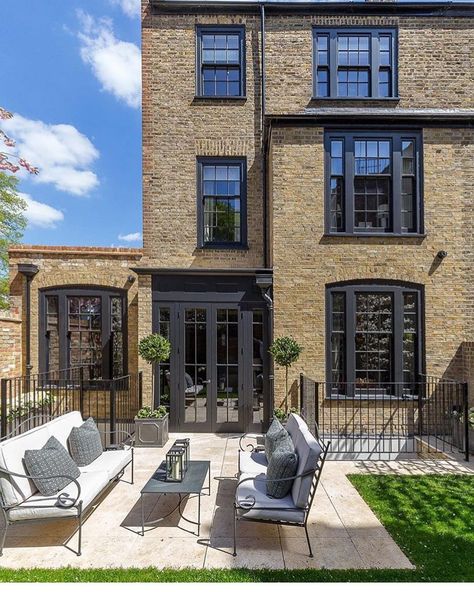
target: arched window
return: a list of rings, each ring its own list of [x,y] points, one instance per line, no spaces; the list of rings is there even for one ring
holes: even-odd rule
[[[90,366],[92,378],[108,378],[125,375],[126,371],[126,343],[125,339],[126,323],[125,293],[117,289],[90,288],[84,287],[68,287],[49,289],[41,292],[40,305],[40,367],[42,371],[50,371],[77,366]]]
[[[423,296],[421,287],[411,284],[401,284],[380,281],[374,283],[370,282],[331,284],[327,288],[327,378],[339,393],[343,384],[345,392],[365,391],[369,394],[388,391],[389,385],[403,384],[403,390],[412,390],[419,375],[423,370],[422,343]]]

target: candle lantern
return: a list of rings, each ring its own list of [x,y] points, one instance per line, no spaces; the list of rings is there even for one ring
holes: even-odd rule
[[[185,438],[183,439],[179,439],[175,441],[174,446],[178,446],[184,448],[185,452],[184,461],[184,469],[186,472],[189,466],[190,458],[190,440],[189,438]]]
[[[166,455],[166,480],[173,482],[182,482],[184,475],[184,461],[185,451],[183,447],[173,445],[170,449]]]

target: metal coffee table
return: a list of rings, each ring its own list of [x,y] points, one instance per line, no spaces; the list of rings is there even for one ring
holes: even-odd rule
[[[201,496],[203,489],[207,489],[210,496],[211,490],[210,461],[204,461],[196,460],[191,461],[183,479],[181,482],[172,482],[166,481],[166,470],[165,461],[161,464],[153,475],[145,485],[141,491],[141,503],[142,537],[145,533],[145,525],[150,526],[156,524],[173,513],[176,509],[179,511],[180,517],[190,524],[197,525],[197,536],[199,536],[200,530]],[[173,510],[164,516],[145,524],[144,511],[144,495],[152,495],[170,494],[177,494],[179,497],[179,502]],[[190,498],[191,494],[198,497],[198,511],[197,522],[187,519],[182,513],[181,505],[185,500]],[[208,476],[208,486],[204,487],[206,476]]]

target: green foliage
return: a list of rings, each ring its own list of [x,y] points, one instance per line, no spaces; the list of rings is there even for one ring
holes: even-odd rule
[[[294,338],[286,336],[288,337],[279,337],[274,340],[269,350],[269,351],[277,365],[286,368],[291,367],[292,364],[297,361],[302,351],[302,348]]]
[[[471,407],[468,411],[467,420],[468,418],[468,423],[470,427],[474,428],[474,407]],[[464,413],[461,411],[453,411],[452,413],[453,417],[455,417],[462,425],[464,422]]]
[[[167,414],[167,408],[161,405],[157,409],[153,409],[149,406],[144,406],[137,412],[136,417],[139,418],[152,418],[159,419],[163,417]]]
[[[138,351],[140,356],[147,362],[151,364],[163,362],[169,359],[171,351],[171,345],[169,340],[160,334],[154,333],[143,338],[139,343]]]
[[[293,407],[288,410],[288,412],[285,412],[285,410],[281,408],[275,408],[273,412],[274,417],[275,417],[281,422],[285,422],[287,419],[290,413],[299,413],[298,409]]]
[[[10,245],[18,243],[21,239],[27,223],[24,213],[26,206],[25,201],[18,195],[17,188],[18,181],[16,177],[0,172],[0,309],[8,308],[8,294],[9,290],[8,267],[8,249]]]

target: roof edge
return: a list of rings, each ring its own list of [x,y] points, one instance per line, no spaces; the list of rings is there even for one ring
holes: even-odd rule
[[[27,253],[53,255],[59,255],[63,254],[68,255],[77,255],[88,256],[92,255],[101,256],[130,256],[136,258],[141,258],[144,251],[140,248],[114,247],[74,246],[36,245],[22,244],[11,246],[8,250],[9,255],[24,255]]]

